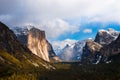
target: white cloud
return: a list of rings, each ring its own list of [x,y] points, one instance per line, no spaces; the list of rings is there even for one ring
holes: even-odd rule
[[[54,49],[58,48],[63,49],[67,44],[70,45],[75,43],[76,42],[78,41],[76,40],[70,39],[66,39],[62,41],[53,41],[52,44]]]
[[[85,33],[92,33],[92,29],[86,29],[82,32]]]
[[[71,25],[67,22],[61,19],[55,19],[53,20],[41,22],[43,23],[38,27],[41,29],[45,30],[48,38],[56,38],[64,34],[70,33],[74,33],[79,31],[79,27],[77,26]]]
[[[119,22],[120,24],[120,0],[0,0],[0,21],[2,21],[6,23],[11,26],[15,26],[19,25],[19,26],[27,24],[42,25],[47,25],[39,28],[45,29],[43,30],[47,31],[47,36],[52,38],[56,36],[58,37],[59,36],[67,32],[77,32],[78,27],[69,24],[68,22],[64,21],[70,18],[75,20],[79,20],[82,18],[87,18],[88,22],[100,21],[101,22],[110,22],[108,21]],[[1,15],[10,15],[3,19],[3,16]],[[60,20],[55,20],[56,18]],[[57,24],[58,22],[58,26]]]
[[[53,41],[52,44],[54,50],[56,54],[59,54],[60,52],[67,44],[70,45],[74,44],[74,43],[78,41],[76,40],[70,39],[66,39],[62,41]]]
[[[70,17],[74,18],[78,18],[85,17],[89,18],[89,20],[94,21],[94,20],[103,21],[115,21],[120,22],[120,16],[119,18],[120,10],[120,0],[34,0],[11,0],[13,1],[7,0],[0,0],[0,15],[7,14],[11,15],[14,18],[11,20],[16,21],[16,20],[20,23],[21,21],[21,24],[26,23],[33,22],[37,24],[39,24],[42,20],[47,19],[52,19],[56,18],[65,19]],[[10,22],[11,24],[11,21]],[[14,25],[14,22],[13,23]]]
[[[74,54],[73,53],[73,49],[69,48],[65,49],[63,53],[61,55],[61,59],[65,61],[69,61],[73,59],[72,58],[76,55]]]

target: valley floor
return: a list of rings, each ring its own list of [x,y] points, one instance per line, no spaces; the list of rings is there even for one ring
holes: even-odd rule
[[[42,70],[38,68],[29,70],[22,69],[24,70],[11,71],[11,73],[9,69],[6,74],[5,72],[1,74],[0,75],[0,80],[120,80],[120,63],[103,64],[93,65],[82,65],[70,64],[56,63],[58,64],[53,64],[56,68],[56,70]]]

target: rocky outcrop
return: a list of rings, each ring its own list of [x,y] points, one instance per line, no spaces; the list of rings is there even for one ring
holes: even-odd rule
[[[91,40],[87,40],[84,48],[83,49],[82,60],[80,61],[84,64],[88,64],[95,63],[99,60],[99,58],[100,53],[99,52],[102,46],[99,44]]]
[[[28,47],[33,53],[46,61],[48,61],[48,62],[52,59],[53,61],[53,58],[55,62],[59,60],[58,59],[53,57],[57,57],[57,56],[54,51],[51,44],[47,41],[45,33],[45,31],[40,30],[36,28],[31,28],[28,33],[28,36],[27,40],[28,38],[27,45]]]
[[[31,53],[33,53],[38,56],[47,61],[50,61],[49,58],[48,45],[46,39],[45,32],[37,29],[35,28],[33,28],[29,31],[28,36],[28,44],[27,44],[29,49],[33,52]]]
[[[113,29],[110,29],[106,30],[99,30],[96,36],[94,41],[102,45],[107,45],[113,41],[116,40],[117,36],[118,38],[119,33],[120,32],[118,32]]]

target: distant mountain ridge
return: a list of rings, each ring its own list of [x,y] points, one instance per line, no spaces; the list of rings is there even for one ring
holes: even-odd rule
[[[86,43],[87,40],[80,41],[76,42],[73,44],[66,45],[63,49],[59,49],[59,55],[58,55],[63,61],[67,61],[82,60],[82,61],[86,58],[88,61],[89,59],[88,63],[91,62],[89,63],[94,63],[96,64],[100,62],[100,59],[103,60],[104,63],[106,58],[101,56],[103,56],[103,54],[102,54],[103,52],[101,52],[103,48],[111,43],[116,40],[120,32],[116,31],[113,29],[109,28],[108,30],[99,30],[97,34],[96,35],[95,40],[92,40],[92,41],[88,43],[87,41]],[[89,43],[94,43],[99,45],[96,45],[92,44],[90,45],[92,46],[87,46],[87,49],[86,46],[86,45],[89,45]],[[90,47],[93,46],[94,46],[95,50],[94,50]],[[99,49],[99,50],[96,49],[95,46],[100,48]],[[25,36],[27,32],[23,32],[23,33]],[[86,56],[84,55],[89,55],[89,58],[88,56],[84,57]],[[92,50],[93,52],[90,51]],[[54,54],[50,55],[51,56]],[[27,31],[26,29],[25,31]],[[92,57],[93,56],[95,57]]]
[[[114,41],[116,40],[120,33],[120,32],[116,31],[113,29],[109,28],[108,30],[99,30],[97,34],[96,35],[95,40],[90,39],[82,41],[75,42],[75,43],[70,45],[66,45],[62,50],[61,48],[61,51],[59,55],[60,58],[64,61],[69,61],[80,60],[81,62],[81,63],[85,64],[83,63],[87,64],[85,63],[92,64],[97,64],[101,62],[108,62],[104,60],[107,58],[103,57],[103,55],[104,54],[102,53],[107,54],[105,53],[104,52],[108,49],[106,49],[106,50],[103,48],[106,46],[110,44]],[[104,49],[104,50],[101,50],[103,49]],[[100,51],[102,51],[104,51],[102,52]]]
[[[66,60],[64,61],[69,61],[80,60],[81,58],[83,47],[85,46],[86,40],[82,40],[84,41],[79,41],[73,44],[69,45],[68,44],[63,48],[59,54],[59,56],[63,61]]]

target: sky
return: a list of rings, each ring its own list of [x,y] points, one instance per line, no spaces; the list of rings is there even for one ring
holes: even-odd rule
[[[52,43],[60,43],[66,41],[72,42],[78,40],[83,40],[87,38],[94,38],[96,34],[99,29],[105,29],[112,28],[118,31],[120,31],[120,0],[0,0],[0,21],[4,22],[6,24],[10,27],[14,27],[17,26],[21,27],[29,25],[32,25],[38,28],[46,31],[47,39]]]

